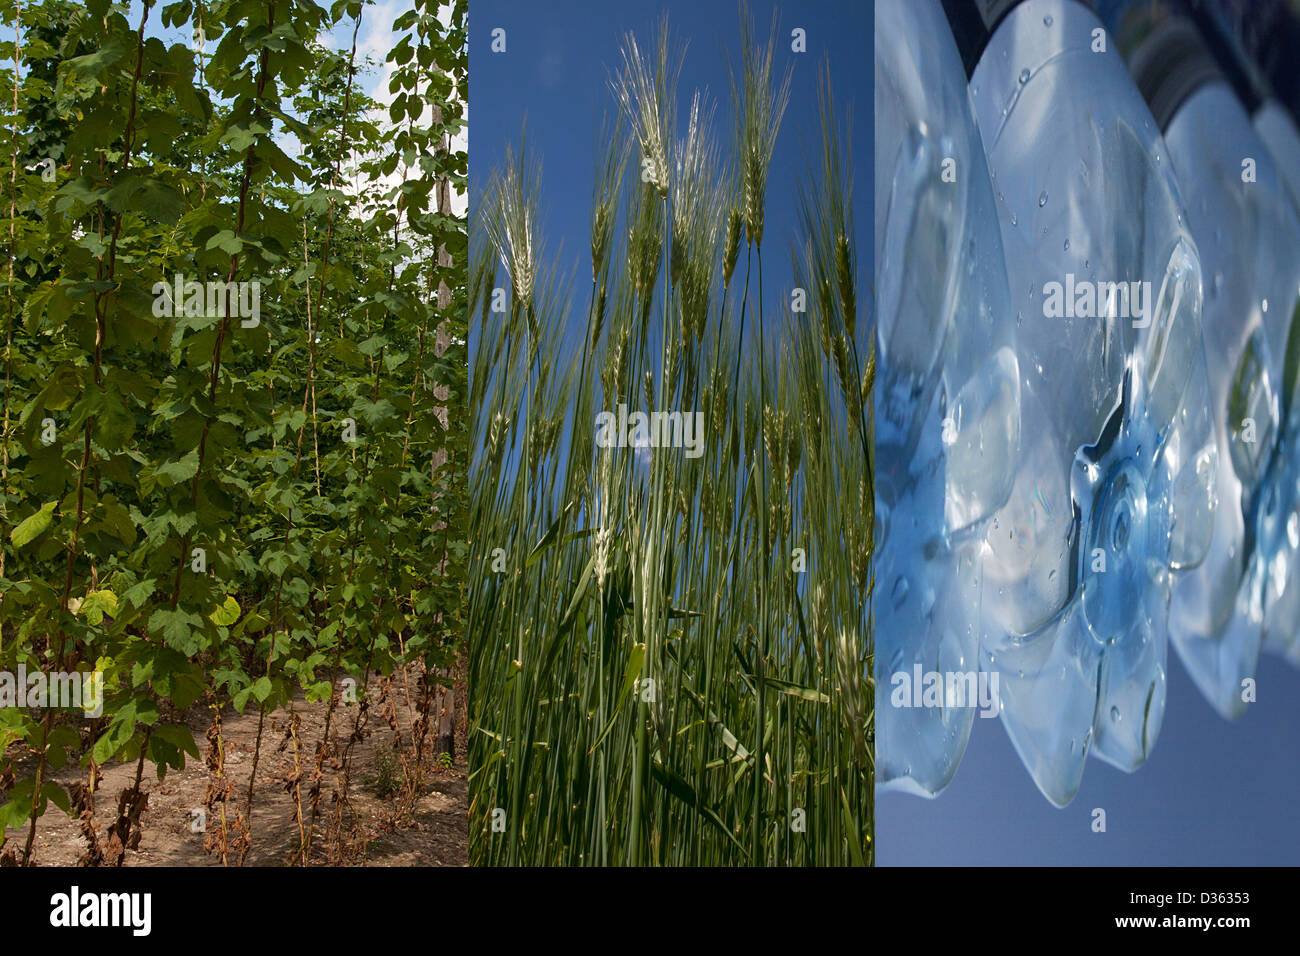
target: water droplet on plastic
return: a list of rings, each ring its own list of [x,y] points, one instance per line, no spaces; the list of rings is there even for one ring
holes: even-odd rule
[[[1026,68],[1021,70],[1019,77],[1019,81],[1021,85],[1025,84],[1028,80],[1030,76],[1030,71]]]
[[[895,581],[892,591],[892,597],[895,608],[900,607],[906,599],[909,588],[907,578],[901,575]]]
[[[1047,191],[1042,191],[1038,199],[1038,205],[1040,208],[1044,207],[1047,201]]]
[[[1070,241],[1067,237],[1064,241],[1064,250],[1067,251],[1070,249]]]
[[[1050,15],[1046,15],[1043,19],[1044,26],[1051,28],[1053,22],[1053,17]]]

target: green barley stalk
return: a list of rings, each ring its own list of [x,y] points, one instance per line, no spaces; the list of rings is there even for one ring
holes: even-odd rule
[[[569,283],[541,258],[529,263],[531,321],[520,322],[519,249],[541,249],[540,235],[521,242],[523,211],[540,193],[500,185],[533,180],[511,156],[471,233],[472,402],[475,457],[471,466],[471,858],[476,865],[871,864],[873,793],[869,547],[872,512],[870,469],[854,424],[868,419],[870,387],[842,390],[816,323],[837,320],[839,337],[853,340],[857,287],[845,157],[831,153],[821,163],[842,178],[805,196],[805,208],[825,211],[798,224],[796,276],[836,270],[821,222],[842,223],[849,270],[830,317],[814,302],[809,315],[783,315],[784,342],[774,376],[762,351],[763,292],[727,306],[742,230],[759,253],[766,170],[720,153],[707,100],[692,96],[682,139],[675,139],[674,91],[680,60],[663,27],[651,61],[628,36],[614,92],[635,151],[625,164],[621,139],[596,163],[591,242],[593,279],[581,349],[562,349],[569,312]],[[688,458],[682,447],[604,448],[593,441],[595,414],[623,404],[634,410],[703,411],[702,455]],[[763,53],[746,46],[740,111],[766,101],[764,123],[752,123],[746,155],[769,161],[790,81],[771,83],[772,44]],[[498,287],[509,304],[503,312],[492,308]],[[758,336],[740,330],[747,311]]]

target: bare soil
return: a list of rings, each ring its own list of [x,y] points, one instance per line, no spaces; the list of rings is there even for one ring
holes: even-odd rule
[[[391,686],[396,732],[372,707],[352,752],[346,839],[354,849],[351,859],[364,866],[467,866],[468,797],[463,732],[457,733],[455,761],[437,757],[434,733],[428,735],[421,784],[408,802],[400,796],[404,773],[393,742],[400,731],[400,749],[411,751],[409,731],[413,715],[399,674]],[[160,782],[153,763],[146,761],[141,782],[148,795],[138,848],[126,851],[124,866],[220,866],[220,856],[204,850],[205,832],[192,832],[196,809],[203,807],[211,775],[203,760],[188,756],[183,770],[170,770]],[[293,747],[288,735],[290,712],[285,709],[266,714],[255,787],[250,846],[245,866],[286,865],[300,849],[300,833],[289,779],[294,771]],[[242,713],[223,712],[222,735],[225,745],[225,775],[234,788],[227,802],[228,819],[245,810],[259,719],[255,706]],[[78,820],[51,806],[39,822],[33,853],[36,865],[76,866],[88,847]],[[135,781],[136,763],[104,765],[94,801],[94,824],[101,843],[116,816],[119,794]],[[293,705],[301,720],[299,732],[303,770],[314,768],[316,745],[322,738],[327,702],[309,703],[300,697]],[[334,770],[325,769],[311,863],[325,863],[325,824],[335,783]],[[207,757],[211,712],[199,706],[185,715],[202,757]],[[345,744],[356,714],[356,704],[336,707],[332,727]],[[65,786],[86,778],[86,771],[74,765],[49,776]],[[10,830],[7,848],[20,854],[27,830]],[[208,834],[221,828],[219,803],[205,814]],[[307,779],[300,785],[305,827],[311,818]],[[19,773],[34,771],[24,759],[13,768]],[[238,853],[230,854],[229,865],[237,863]]]

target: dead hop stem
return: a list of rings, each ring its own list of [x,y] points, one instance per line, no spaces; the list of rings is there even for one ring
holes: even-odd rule
[[[228,814],[228,802],[234,787],[225,775],[225,753],[220,706],[212,704],[213,717],[206,733],[209,748],[205,762],[210,775],[205,795],[204,806],[210,811],[216,811],[219,803],[220,828],[215,832],[209,828],[205,836],[204,845],[205,852],[218,854],[223,865],[227,865],[231,844]]]

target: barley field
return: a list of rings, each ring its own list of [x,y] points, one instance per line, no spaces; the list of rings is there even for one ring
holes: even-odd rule
[[[471,188],[470,521],[470,854],[477,865],[872,865],[873,857],[872,521],[871,398],[873,363],[865,330],[870,292],[857,256],[850,111],[834,97],[835,63],[809,61],[799,69],[817,72],[815,100],[791,111],[790,31],[761,33],[743,7],[726,38],[733,82],[725,104],[679,82],[687,47],[666,16],[649,35],[628,31],[608,59],[607,119],[597,142],[586,235],[546,235],[540,208],[548,183],[523,126],[481,194]],[[770,180],[773,147],[805,116],[808,160],[801,176]],[[768,197],[775,189],[794,194],[795,216],[764,228]],[[584,252],[577,272],[566,271],[562,249],[576,245]],[[781,259],[781,287],[763,272]]]

